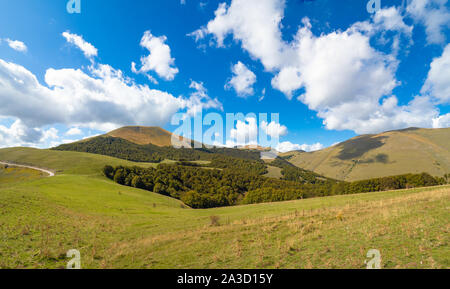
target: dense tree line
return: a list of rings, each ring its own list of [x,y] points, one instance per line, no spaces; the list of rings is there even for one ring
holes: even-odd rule
[[[261,158],[261,152],[257,150],[246,149],[230,148],[215,147],[213,148],[205,148],[205,147],[201,149],[197,149],[200,151],[205,152],[211,155],[217,154],[220,155],[228,156],[233,158],[237,158],[250,160],[259,161]]]
[[[104,175],[120,184],[140,188],[176,198],[193,208],[206,208],[255,203],[282,201],[333,195],[348,194],[437,185],[445,183],[444,178],[434,178],[427,173],[413,175],[413,174],[359,181],[350,183],[326,180],[319,182],[308,182],[303,179],[289,180],[269,178],[261,176],[258,171],[253,171],[226,169],[209,169],[187,166],[161,164],[156,168],[124,167],[120,166],[115,168],[107,165],[104,169]]]
[[[230,157],[219,155],[214,155],[211,159],[210,167],[223,169],[224,170],[231,170],[236,172],[240,171],[244,173],[251,174],[263,175],[267,173],[267,167],[263,161],[259,159],[257,160],[240,159],[238,158]]]
[[[345,182],[331,181],[301,184],[299,187],[300,191],[295,191],[280,189],[271,191],[265,188],[261,188],[254,191],[249,191],[244,198],[244,203],[249,203],[272,202],[289,200],[313,197],[338,195],[364,193],[380,191],[414,188],[419,187],[442,185],[448,183],[445,178],[433,177],[425,172],[421,174],[407,174],[403,175],[371,179],[352,182]]]
[[[178,149],[170,147],[160,147],[151,144],[145,145],[139,145],[120,138],[118,138],[107,136],[101,136],[84,141],[61,145],[53,149],[55,150],[84,152],[105,155],[127,160],[138,162],[150,162],[159,163],[165,159],[178,160],[187,160],[192,161],[200,159],[204,153],[191,149],[184,148]]]
[[[333,194],[352,194],[366,192],[384,191],[391,190],[403,189],[421,187],[442,185],[446,183],[445,178],[433,177],[427,173],[423,173],[419,174],[409,174],[379,178],[357,181],[349,183],[340,183],[333,186]]]
[[[260,188],[265,188],[274,194],[286,194],[283,198],[277,197],[277,200],[293,199],[323,195],[324,192],[330,190],[326,188],[304,186],[300,183],[263,177],[256,171],[232,169],[208,169],[189,166],[161,164],[156,168],[124,167],[120,166],[115,168],[106,165],[103,172],[109,178],[120,184],[143,189],[180,199],[186,204],[193,208],[207,208],[236,205],[242,203],[247,203],[244,198],[248,192],[258,193]]]
[[[318,184],[334,183],[337,181],[330,178],[327,178],[311,171],[306,170],[295,166],[284,159],[279,157],[270,163],[271,166],[279,167],[283,170],[281,171],[284,180],[295,181],[303,183]]]

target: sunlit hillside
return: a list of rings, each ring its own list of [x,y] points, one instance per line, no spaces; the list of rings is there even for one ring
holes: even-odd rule
[[[387,132],[376,135],[363,135],[320,151],[308,153],[304,152],[293,152],[282,154],[288,161],[297,166],[333,178],[349,181],[411,173],[427,172],[435,176],[442,176],[450,171],[450,128],[438,129],[411,129]]]

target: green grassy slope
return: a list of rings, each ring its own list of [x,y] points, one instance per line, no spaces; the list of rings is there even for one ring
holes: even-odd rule
[[[264,176],[272,178],[276,178],[280,179],[284,176],[282,174],[282,170],[281,168],[268,165],[267,167],[268,173],[264,175]]]
[[[93,174],[99,174],[105,165],[116,165],[131,166],[135,165],[143,167],[153,167],[157,165],[153,163],[136,163],[124,160],[101,155],[76,152],[67,152],[48,150],[42,150],[30,148],[9,148],[5,149],[0,149],[0,160],[14,163],[38,166],[37,167],[55,170],[57,174],[82,174],[86,175]]]
[[[332,147],[312,153],[296,152],[282,154],[286,156],[290,156],[289,161],[296,166],[333,178],[350,181],[404,174],[426,172],[434,176],[441,176],[450,172],[450,128],[443,129],[411,129],[387,132],[377,135],[370,135],[360,136]]]
[[[117,159],[93,156],[88,154],[22,149],[0,150],[0,159],[18,162],[22,159],[31,164],[44,166],[64,173],[54,177],[20,182],[0,189],[0,235],[5,246],[0,246],[0,268],[63,268],[66,263],[65,253],[70,249],[80,249],[82,268],[363,268],[368,249],[380,249],[383,258],[382,265],[389,268],[450,268],[450,258],[448,250],[448,210],[450,195],[450,186],[443,187],[321,198],[287,202],[202,210],[191,210],[176,200],[146,191],[120,186],[104,178],[94,168],[99,167],[105,162],[124,162]],[[219,217],[219,226],[211,226],[210,216]]]
[[[46,174],[42,172],[35,170],[26,168],[10,166],[6,167],[0,163],[0,186],[9,186],[13,183],[21,182],[26,181],[38,179],[46,176]]]

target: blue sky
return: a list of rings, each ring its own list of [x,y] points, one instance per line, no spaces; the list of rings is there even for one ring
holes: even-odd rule
[[[450,8],[447,0],[381,0],[381,9],[375,15],[367,12],[367,0],[318,0],[312,1],[290,0],[251,0],[215,1],[171,0],[161,1],[81,0],[81,14],[68,14],[65,1],[16,1],[0,1],[0,147],[21,145],[45,147],[102,133],[112,128],[124,125],[158,125],[172,131],[177,127],[170,125],[170,118],[176,112],[194,113],[202,108],[203,113],[280,113],[280,125],[272,127],[281,133],[280,150],[301,149],[309,150],[329,146],[357,135],[413,126],[428,127],[448,127],[450,123],[450,45]],[[235,135],[246,134],[252,130],[251,123],[244,123],[234,129]]]

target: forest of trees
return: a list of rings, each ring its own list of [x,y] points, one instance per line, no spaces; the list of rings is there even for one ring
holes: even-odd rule
[[[411,174],[353,182],[340,182],[328,179],[311,182],[304,178],[299,179],[295,177],[291,180],[268,178],[260,175],[258,171],[246,170],[244,166],[241,170],[228,168],[222,169],[208,169],[190,166],[161,164],[156,168],[124,167],[120,166],[115,168],[107,165],[104,169],[104,175],[120,184],[143,189],[179,199],[192,208],[206,208],[256,203],[281,201],[344,194],[350,194],[408,188],[439,185],[445,183],[445,178],[435,178],[425,173],[415,175]]]
[[[127,160],[138,162],[146,162],[159,163],[165,159],[179,161],[213,160],[218,155],[236,158],[256,161],[260,160],[260,152],[256,151],[227,148],[208,148],[204,147],[199,149],[183,148],[178,149],[170,146],[162,147],[150,144],[146,145],[139,145],[120,138],[108,136],[99,136],[83,141],[68,144],[64,144],[52,149],[63,151],[71,151],[84,152],[105,155]]]
[[[61,145],[53,149],[55,150],[84,152],[105,155],[127,160],[138,162],[150,162],[159,163],[165,159],[178,160],[187,160],[192,161],[201,159],[203,153],[196,150],[184,148],[178,149],[170,147],[160,147],[151,144],[145,145],[139,145],[120,138],[116,138],[108,136],[102,136],[83,141]]]
[[[206,208],[235,205],[241,200],[247,189],[261,185],[262,178],[256,174],[245,174],[241,171],[208,169],[186,166],[161,164],[156,168],[151,168],[147,169],[136,167],[121,167],[113,168],[107,165],[104,169],[104,174],[109,178],[120,184],[143,189],[180,199],[192,208]]]
[[[236,172],[240,171],[243,173],[250,174],[263,175],[267,173],[267,167],[263,161],[258,159],[259,160],[252,160],[242,159],[231,157],[220,155],[214,155],[211,160],[211,163],[207,166],[215,168],[226,170],[232,170]]]
[[[341,195],[393,190],[442,185],[448,183],[446,178],[433,177],[427,173],[420,174],[409,174],[364,180],[351,182],[335,181],[328,179],[325,181],[304,183],[299,185],[302,191],[296,195],[294,191],[286,190],[281,187],[276,190],[272,190],[265,188],[260,188],[247,193],[243,201],[248,204],[253,203],[272,202],[323,196]],[[296,182],[298,184],[298,179]]]

